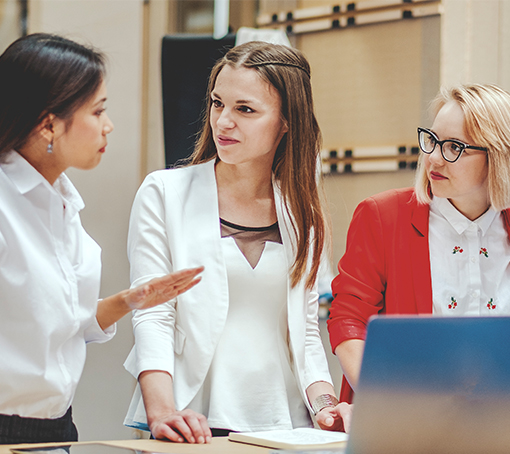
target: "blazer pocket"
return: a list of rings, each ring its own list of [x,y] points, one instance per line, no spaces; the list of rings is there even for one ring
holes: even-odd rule
[[[184,331],[179,325],[175,325],[174,344],[174,352],[179,355],[182,354],[186,338],[186,335]]]

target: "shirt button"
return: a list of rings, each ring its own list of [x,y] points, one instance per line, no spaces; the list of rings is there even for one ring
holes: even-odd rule
[[[475,290],[471,292],[471,297],[474,298],[478,297],[478,291]]]
[[[473,256],[471,257],[470,258],[471,262],[474,263],[476,262],[476,258]]]

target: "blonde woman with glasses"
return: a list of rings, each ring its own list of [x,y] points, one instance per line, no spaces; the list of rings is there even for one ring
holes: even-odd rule
[[[510,94],[495,85],[472,84],[442,90],[433,103],[436,115],[431,129],[418,128],[419,145],[423,153],[420,158],[414,188],[390,190],[364,200],[356,209],[348,233],[346,252],[338,264],[339,274],[332,283],[334,299],[328,324],[332,347],[340,361],[344,374],[340,401],[351,402],[358,381],[367,323],[370,316],[377,314],[432,314],[438,316],[487,316],[510,315],[510,113]]]

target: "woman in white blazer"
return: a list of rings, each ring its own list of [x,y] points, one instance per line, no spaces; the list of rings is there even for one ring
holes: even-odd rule
[[[129,426],[150,430],[155,438],[201,443],[210,441],[211,433],[221,435],[233,431],[267,430],[311,426],[310,411],[321,428],[332,430],[341,428],[343,408],[336,399],[318,329],[316,279],[325,237],[325,224],[319,200],[315,170],[320,148],[320,131],[314,115],[308,63],[299,51],[280,45],[252,42],[231,49],[212,69],[208,91],[209,106],[204,116],[204,125],[189,167],[154,172],[147,177],[136,196],[131,217],[128,243],[132,285],[137,285],[175,269],[203,264],[205,268],[201,285],[158,308],[135,312],[133,318],[135,345],[124,366],[139,382],[125,422]]]

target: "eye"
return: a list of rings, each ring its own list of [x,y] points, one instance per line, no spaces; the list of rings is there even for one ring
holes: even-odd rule
[[[247,106],[243,105],[240,106],[239,105],[237,109],[241,112],[246,113],[250,113],[255,112],[254,110]]]
[[[213,107],[218,108],[223,107],[223,104],[217,99],[212,99],[212,103]]]
[[[99,116],[105,112],[106,108],[101,108],[97,110],[96,110],[94,114],[94,115]]]
[[[448,145],[452,151],[458,154],[464,149],[464,146],[462,144],[454,142],[449,142]]]

